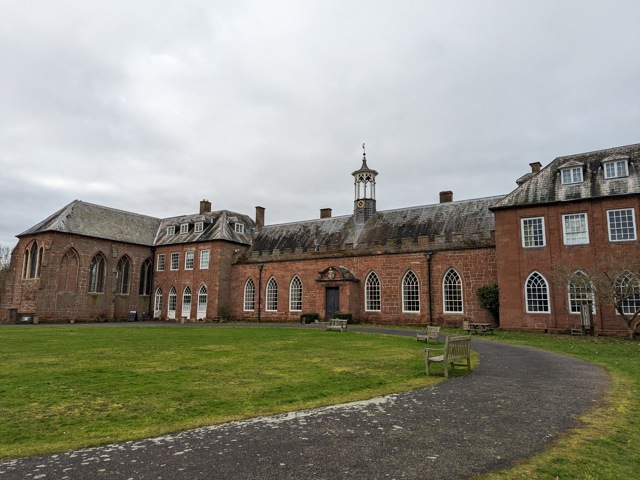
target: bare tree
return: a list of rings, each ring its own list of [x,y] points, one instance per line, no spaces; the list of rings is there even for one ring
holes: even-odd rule
[[[560,263],[554,267],[554,278],[559,284],[568,286],[577,298],[586,303],[590,302],[590,296],[594,294],[596,303],[613,306],[619,317],[626,325],[629,338],[634,339],[640,323],[640,249],[637,248],[633,251],[618,249],[597,256],[594,266],[589,268],[571,268]]]
[[[8,275],[11,253],[11,249],[7,246],[0,246],[0,303],[2,302],[2,298],[4,293],[6,280]]]

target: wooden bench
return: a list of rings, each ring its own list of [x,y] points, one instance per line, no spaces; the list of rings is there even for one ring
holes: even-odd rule
[[[416,337],[417,341],[424,340],[429,344],[432,339],[437,343],[440,327],[438,326],[427,326],[426,330],[422,331],[418,331]]]
[[[345,331],[347,328],[348,319],[330,319],[328,323],[325,328],[327,329],[325,330]]]
[[[458,366],[466,366],[471,371],[470,356],[470,348],[471,336],[448,336],[446,340],[444,348],[426,348],[423,350],[426,355],[426,374],[429,375],[429,363],[442,363],[443,365],[445,378],[448,378],[448,370],[450,364],[452,369],[456,366],[456,362],[465,361],[465,364],[458,364]],[[442,351],[443,354],[435,356],[430,356],[437,351]]]

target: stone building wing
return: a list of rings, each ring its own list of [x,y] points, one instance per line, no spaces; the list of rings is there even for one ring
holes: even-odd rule
[[[156,218],[106,207],[84,202],[80,200],[75,200],[60,210],[24,232],[17,236],[21,237],[46,232],[57,232],[73,234],[135,244],[151,246],[158,230],[161,220]]]
[[[317,251],[322,247],[328,249],[350,245],[355,248],[375,245],[400,244],[406,241],[416,242],[422,237],[433,243],[439,238],[446,242],[449,248],[463,248],[471,246],[492,246],[494,242],[492,234],[495,227],[493,214],[488,208],[503,198],[503,195],[485,198],[443,203],[424,206],[377,212],[363,224],[357,223],[352,215],[278,225],[266,226],[259,230],[254,237],[250,252],[267,253],[288,249],[292,251],[309,252]]]
[[[511,193],[492,207],[492,210],[576,201],[606,197],[640,194],[640,144],[626,146],[556,158],[548,165],[536,173],[530,173],[521,178],[525,181]],[[605,179],[603,165],[608,161],[626,160],[628,167],[628,176]],[[561,171],[567,168],[582,168],[583,182],[562,185]]]
[[[164,219],[160,223],[154,245],[158,246],[217,240],[223,240],[246,245],[251,245],[251,236],[255,228],[255,222],[249,216],[242,214],[225,210],[210,212],[205,212],[198,214],[180,216]],[[199,232],[196,226],[200,222],[203,229]],[[181,233],[182,225],[186,225],[186,233]],[[174,234],[169,233],[172,226]]]

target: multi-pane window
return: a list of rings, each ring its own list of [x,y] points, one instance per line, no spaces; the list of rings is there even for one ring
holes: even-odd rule
[[[155,292],[154,311],[154,318],[158,318],[161,316],[162,306],[162,290],[159,286]]]
[[[527,248],[532,247],[541,247],[545,246],[544,217],[536,217],[534,218],[527,218],[521,219],[522,233],[522,245]]]
[[[620,210],[611,210],[607,211],[609,238],[610,241],[616,241],[635,240],[636,238],[634,209],[622,209]]]
[[[183,290],[182,307],[182,312],[181,316],[183,317],[190,318],[192,293],[189,285]]]
[[[624,177],[628,176],[627,160],[620,160],[618,161],[613,161],[604,163],[604,175],[605,179]]]
[[[402,287],[402,298],[403,312],[420,312],[419,287],[419,283],[416,274],[412,271],[408,271],[403,278]]]
[[[92,260],[89,267],[89,273],[88,292],[93,293],[97,293],[104,292],[105,272],[105,257],[101,254],[97,254]]]
[[[198,233],[203,231],[203,223],[201,220],[200,222],[196,222],[194,225],[194,232]]]
[[[140,277],[139,292],[140,295],[150,295],[151,291],[152,277],[152,262],[150,258],[147,258],[143,263],[141,267]]]
[[[278,287],[277,282],[274,277],[271,277],[268,282],[266,288],[266,311],[277,311],[278,305]]]
[[[185,252],[185,270],[193,270],[194,266],[194,258],[195,252],[193,251],[189,251]]]
[[[443,295],[444,313],[463,313],[463,305],[462,282],[460,277],[456,270],[450,268],[445,275],[443,281]]]
[[[24,255],[23,274],[23,278],[36,278],[40,276],[40,270],[42,261],[43,253],[43,247],[38,248],[38,244],[35,240],[25,251]]]
[[[188,223],[184,223],[180,225],[180,234],[183,234],[188,233],[189,229],[189,225]]]
[[[175,318],[175,314],[177,303],[177,294],[176,290],[174,286],[172,286],[169,292],[168,299],[168,310],[170,315],[173,314],[173,318]]]
[[[570,168],[561,169],[561,182],[563,185],[581,183],[583,180],[582,171],[582,167],[574,167]]]
[[[525,285],[526,307],[527,313],[550,313],[548,286],[546,279],[538,272],[532,272],[526,280]]]
[[[616,300],[623,314],[628,315],[634,315],[640,308],[640,283],[638,278],[630,272],[626,271],[621,274],[615,281],[615,294]]]
[[[198,295],[198,305],[197,309],[198,313],[198,319],[206,317],[207,307],[207,291],[206,286],[202,285],[199,290]]]
[[[568,285],[569,312],[573,314],[581,314],[581,305],[587,304],[591,306],[592,313],[595,313],[595,306],[593,288],[589,278],[582,272],[577,271],[572,277]]]
[[[167,229],[167,235],[175,235],[175,226],[168,226]]]
[[[589,242],[587,219],[587,213],[580,213],[578,214],[570,214],[562,216],[563,222],[564,245],[569,245],[588,244]]]
[[[371,272],[367,277],[365,283],[365,311],[381,311],[381,288],[379,278],[375,272]]]
[[[200,253],[200,269],[208,269],[209,267],[210,251],[208,250],[201,250]]]
[[[244,233],[244,224],[240,223],[235,223],[234,228],[236,233]]]
[[[157,259],[157,271],[164,271],[165,269],[165,254],[158,254]]]
[[[244,305],[243,309],[246,311],[255,311],[255,285],[252,279],[250,278],[245,282],[244,295]]]
[[[289,311],[302,311],[302,283],[299,277],[296,275],[292,280],[290,286],[290,300]]]
[[[127,256],[123,256],[119,261],[117,265],[116,272],[116,293],[123,294],[129,294],[130,272],[130,261]]]
[[[178,270],[179,266],[179,253],[177,252],[173,252],[175,253],[171,253],[171,257],[170,270]]]

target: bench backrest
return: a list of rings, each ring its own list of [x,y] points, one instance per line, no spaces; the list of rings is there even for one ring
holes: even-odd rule
[[[467,359],[470,355],[470,344],[471,338],[468,336],[449,336],[446,340],[444,354],[444,359],[445,363],[461,359]]]
[[[434,336],[438,334],[440,330],[440,327],[438,326],[427,326],[427,330],[426,331],[428,336],[434,335]]]

